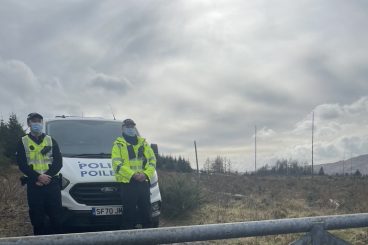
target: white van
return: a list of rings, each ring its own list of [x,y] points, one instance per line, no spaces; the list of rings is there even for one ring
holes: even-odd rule
[[[82,228],[87,229],[91,228],[95,230],[116,229],[120,227],[122,209],[119,190],[119,184],[115,180],[111,160],[111,151],[113,143],[117,137],[121,136],[122,121],[114,120],[107,120],[99,118],[69,117],[61,116],[54,119],[45,120],[45,133],[49,135],[55,139],[59,145],[63,159],[63,166],[60,172],[62,175],[62,189],[63,225],[66,230],[76,228]],[[158,227],[161,205],[161,197],[159,189],[157,173],[156,172],[150,184],[151,186],[151,195],[153,227]],[[155,152],[157,155],[157,147],[154,147]]]

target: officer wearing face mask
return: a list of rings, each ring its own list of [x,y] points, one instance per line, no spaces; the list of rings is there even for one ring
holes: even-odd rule
[[[134,121],[130,119],[123,120],[122,129],[122,137],[117,138],[113,145],[112,152],[112,162],[116,180],[121,183],[120,186],[121,198],[123,207],[122,226],[123,229],[133,229],[137,223],[141,223],[143,228],[151,228],[151,213],[150,190],[150,179],[154,176],[156,165],[156,160],[155,155],[152,149],[145,139],[139,136],[136,129],[136,125]]]
[[[62,209],[61,202],[60,180],[58,174],[62,166],[62,157],[57,142],[49,136],[43,133],[43,117],[37,113],[30,113],[27,118],[27,124],[30,129],[30,133],[24,136],[20,141],[17,148],[17,161],[20,171],[25,175],[21,179],[23,184],[27,184],[27,198],[28,202],[30,219],[33,227],[34,235],[40,235],[61,233],[61,213]],[[45,220],[48,215],[51,227],[46,227]]]

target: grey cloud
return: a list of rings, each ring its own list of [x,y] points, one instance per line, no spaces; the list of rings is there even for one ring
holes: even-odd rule
[[[316,107],[315,111],[316,117],[317,115],[320,119],[327,120],[335,119],[337,118],[343,114],[342,107],[337,104],[325,104]]]
[[[229,93],[234,93],[253,102],[265,105],[272,106],[289,106],[291,102],[296,102],[293,97],[286,91],[284,91],[276,86],[271,85],[269,86],[265,86],[259,82],[241,82],[241,80],[246,79],[246,77],[242,79],[241,78],[237,79],[235,83],[229,85],[226,89],[228,89]]]
[[[90,83],[91,86],[93,87],[105,89],[107,91],[117,93],[121,93],[123,94],[127,92],[131,87],[132,86],[130,82],[125,78],[120,78],[107,75],[102,73],[97,73],[92,79]]]
[[[316,156],[320,159],[328,159],[335,158],[337,155],[338,157],[340,152],[339,150],[335,145],[331,144],[325,145],[318,144],[315,146],[315,150]]]
[[[171,153],[188,152],[195,138],[205,149],[228,149],[251,144],[255,126],[269,128],[279,133],[268,138],[269,142],[275,142],[274,137],[284,137],[280,147],[284,149],[287,144],[304,145],[310,134],[310,111],[315,110],[317,123],[326,123],[317,125],[317,136],[328,141],[334,141],[333,133],[342,132],[351,136],[356,135],[361,123],[367,122],[367,100],[356,101],[367,94],[368,34],[363,31],[368,18],[366,14],[368,6],[364,1],[285,1],[268,3],[251,1],[232,1],[200,3],[184,1],[175,2],[159,1],[152,3],[144,1],[79,1],[75,2],[55,1],[34,1],[30,2],[4,1],[0,10],[0,55],[4,60],[0,69],[1,92],[8,104],[1,100],[0,110],[8,113],[12,101],[13,110],[23,115],[29,110],[37,108],[48,113],[109,116],[109,102],[121,117],[129,115],[141,121],[144,130],[149,129],[148,134],[164,144]],[[16,72],[10,73],[8,63],[11,59],[19,61]],[[322,152],[326,158],[335,149],[326,147]],[[301,156],[303,150],[291,149],[292,154]],[[39,92],[44,94],[42,101],[34,96]],[[139,105],[131,102],[140,97]],[[147,123],[147,112],[152,114]],[[331,121],[335,121],[340,127],[332,125]],[[130,104],[122,109],[120,104]],[[166,130],[158,130],[167,125]]]
[[[368,97],[365,96],[350,104],[340,105],[342,104],[323,104],[318,106],[314,109],[317,120],[322,120],[328,122],[340,121],[342,122],[349,118],[354,118],[360,120],[366,120],[364,116],[362,116],[368,112]]]
[[[347,155],[350,154],[358,155],[363,153],[366,152],[367,152],[368,146],[368,135],[361,135],[363,136],[359,136],[343,137],[343,138],[339,140],[338,144],[344,151]]]
[[[262,128],[261,129],[257,131],[257,136],[259,136],[261,138],[268,138],[273,136],[277,133],[275,131],[269,128],[264,127]]]
[[[322,138],[326,138],[335,137],[340,131],[341,133],[342,128],[338,122],[331,122],[326,125],[322,126],[315,127],[315,133],[316,137]]]
[[[342,108],[348,112],[354,114],[359,114],[368,113],[368,97],[366,96],[359,99],[359,100],[350,105],[347,105]]]
[[[316,80],[311,84],[311,91],[315,91],[321,98],[327,94],[329,95],[328,101],[333,101],[337,99],[343,103],[348,103],[355,99],[366,95],[366,91],[368,91],[368,83],[363,80],[356,80],[355,75],[348,77],[344,78],[336,71],[331,69],[338,69],[337,67],[329,68],[321,61],[314,60],[307,71],[307,73],[313,75],[312,79]],[[333,59],[333,57],[330,58]]]
[[[13,100],[13,104],[18,104],[24,99],[32,97],[32,93],[38,91],[42,86],[33,72],[24,62],[17,60],[0,60],[0,83],[1,85],[0,96],[1,94],[0,101],[4,103],[8,103]]]
[[[52,112],[48,112],[48,115],[50,115],[50,117],[61,116],[61,115],[72,116],[83,116],[83,105],[82,105],[79,103],[74,103],[74,104],[66,102],[67,101],[63,102],[59,101],[61,102],[55,105],[54,104],[54,109]]]

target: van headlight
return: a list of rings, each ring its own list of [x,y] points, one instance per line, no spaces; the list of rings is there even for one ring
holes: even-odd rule
[[[160,211],[161,205],[161,203],[159,202],[154,202],[156,203],[152,203],[152,212]]]
[[[64,177],[62,177],[61,183],[62,181],[61,185],[61,189],[63,190],[69,185],[70,181]]]
[[[158,176],[156,171],[155,170],[154,174],[150,180],[151,185],[149,186],[152,188],[156,186],[157,186],[158,182]]]
[[[157,186],[158,182],[157,181],[155,182],[150,184],[150,188],[155,188],[153,187]]]

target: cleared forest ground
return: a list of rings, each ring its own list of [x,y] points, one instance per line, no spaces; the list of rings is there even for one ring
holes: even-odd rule
[[[276,219],[344,214],[368,212],[368,178],[363,178],[328,176],[301,177],[289,176],[265,176],[213,175],[202,175],[200,182],[203,204],[190,215],[183,217],[164,221],[163,226],[187,225],[232,222]],[[209,244],[287,244],[299,238],[303,234],[289,234],[254,238],[236,239],[205,242]],[[353,244],[368,244],[368,228],[332,231],[330,232]],[[160,178],[168,178],[167,173]],[[171,173],[172,177],[178,175]]]
[[[164,217],[161,221],[161,226],[189,225],[246,221],[273,219],[328,215],[368,212],[368,178],[316,176],[312,179],[311,177],[275,176],[260,177],[256,176],[221,175],[202,175],[200,181],[201,205],[197,208],[188,212],[184,215],[173,218]],[[20,173],[16,168],[12,168],[1,171],[0,178],[1,187],[0,192],[0,237],[32,235],[32,231],[28,216],[25,188],[20,185],[19,180]],[[303,234],[290,234],[253,238],[236,239],[217,241],[197,242],[194,244],[287,244]],[[333,231],[331,232],[353,244],[368,244],[368,228]],[[197,183],[195,174],[184,174],[160,172],[160,183],[162,187],[168,184],[167,178],[184,178]],[[165,202],[165,195],[162,200]]]

